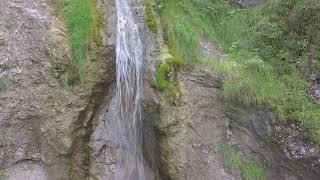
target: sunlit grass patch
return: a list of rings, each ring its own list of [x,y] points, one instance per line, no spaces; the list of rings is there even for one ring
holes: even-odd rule
[[[301,41],[295,43],[294,39],[284,39],[283,30],[291,31],[290,27],[285,27],[277,16],[274,20],[280,24],[275,24],[272,20],[274,11],[271,7],[278,3],[287,1],[270,1],[271,4],[267,4],[246,9],[238,9],[229,5],[228,1],[220,0],[174,0],[159,0],[160,12],[164,26],[167,41],[173,52],[180,52],[183,58],[185,63],[203,63],[208,67],[224,76],[223,91],[225,98],[231,102],[240,104],[266,106],[272,108],[276,113],[280,119],[288,121],[302,123],[310,133],[314,140],[320,143],[320,108],[310,100],[308,93],[308,85],[306,81],[298,70],[297,66],[306,66],[306,58],[308,54],[300,58],[295,65],[292,57],[295,52],[290,52],[290,50],[300,44],[305,51],[308,46],[309,41]],[[214,60],[204,61],[199,46],[199,38],[203,38],[216,44],[227,55],[223,62]],[[299,15],[299,9],[303,8],[307,2],[308,7],[313,7],[310,3],[316,1],[304,2],[306,1],[296,0],[293,4],[299,2],[294,17]],[[312,14],[315,9],[311,9],[308,13]],[[281,11],[287,7],[278,7]],[[279,49],[283,47],[289,47],[286,49]],[[317,53],[313,53],[316,58]],[[303,17],[307,15],[302,13]]]
[[[90,42],[94,42],[101,45],[100,29],[102,24],[102,18],[99,12],[96,7],[96,0],[65,0],[63,8],[63,15],[69,34],[70,44],[73,56],[75,66],[76,66],[81,80],[85,79],[85,68],[87,61],[87,55],[88,47]]]

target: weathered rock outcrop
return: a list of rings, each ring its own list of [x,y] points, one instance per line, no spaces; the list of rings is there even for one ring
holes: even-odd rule
[[[72,87],[62,87],[54,75],[54,62],[72,63],[72,59],[68,44],[67,34],[62,22],[57,13],[58,2],[39,0],[25,0],[21,1],[9,0],[0,2],[0,40],[0,81],[7,81],[5,87],[0,90],[0,167],[1,175],[6,179],[16,180],[21,179],[72,179],[74,169],[86,167],[85,156],[87,149],[85,144],[91,129],[91,118],[94,114],[97,96],[104,92],[106,86],[113,80],[112,55],[109,47],[97,47],[91,52],[90,59],[94,65],[92,67],[99,67],[89,72],[93,78],[83,85],[76,85]],[[84,155],[78,156],[83,151]]]
[[[318,148],[311,144],[302,128],[294,124],[280,124],[272,112],[263,108],[247,107],[232,107],[227,110],[226,114],[229,119],[228,126],[228,138],[231,144],[232,144],[247,157],[266,166],[266,175],[267,179],[285,179],[283,180],[302,179],[315,180],[320,178],[319,164],[320,152]]]
[[[88,67],[89,78],[82,84],[69,87],[62,87],[55,75],[54,69],[55,63],[72,64],[72,59],[69,47],[68,35],[59,15],[59,2],[39,0],[16,1],[10,0],[5,2],[1,1],[0,38],[0,47],[1,69],[0,80],[7,80],[0,92],[0,154],[1,160],[0,165],[1,175],[6,179],[78,179],[112,179],[115,172],[116,140],[111,137],[113,119],[115,110],[113,99],[115,90],[114,83],[115,69],[114,65],[117,18],[114,0],[99,0],[97,5],[103,10],[106,24],[103,37],[104,45],[99,47],[92,45],[89,52],[89,59],[91,66]],[[144,2],[140,0],[131,1],[135,16],[143,40],[144,48],[144,85],[148,95],[144,97],[144,104],[153,103],[155,93],[151,86],[158,60],[155,40],[155,36],[148,30],[145,19]],[[152,127],[146,126],[145,131],[147,140],[145,145],[146,161],[146,169],[151,176],[147,179],[153,179],[156,175],[156,165],[154,159],[154,152],[156,148],[150,148],[155,141]],[[146,122],[151,120],[144,118]]]
[[[178,106],[174,106],[167,102],[165,96],[162,98],[160,118],[156,125],[160,139],[160,149],[161,171],[164,175],[164,179],[172,179],[176,180],[183,179],[219,180],[224,179],[242,179],[241,174],[237,169],[230,169],[225,166],[223,157],[218,147],[224,144],[230,144],[246,159],[253,160],[261,164],[265,167],[265,175],[267,179],[307,179],[314,180],[320,178],[319,165],[319,148],[314,147],[306,137],[302,129],[292,125],[289,127],[278,123],[273,113],[263,108],[234,106],[223,101],[222,91],[221,87],[222,83],[221,79],[205,69],[200,67],[195,67],[197,68],[184,70],[179,75],[179,81],[182,92],[182,97]]]
[[[158,122],[158,131],[162,138],[160,142],[161,148],[161,153],[162,171],[166,179],[173,179],[177,180],[188,179],[200,179],[204,180],[221,179],[237,179],[224,168],[223,159],[220,153],[217,152],[216,147],[226,141],[224,136],[225,130],[225,123],[227,119],[224,113],[224,106],[219,96],[219,87],[221,87],[221,82],[208,74],[204,69],[197,68],[184,71],[179,74],[179,80],[182,91],[182,96],[179,107],[171,106],[165,102],[162,106],[161,113],[161,121]]]

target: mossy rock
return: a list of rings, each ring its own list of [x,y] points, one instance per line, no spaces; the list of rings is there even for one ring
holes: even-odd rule
[[[179,104],[179,101],[181,97],[181,92],[179,84],[177,78],[177,73],[183,64],[182,60],[178,58],[169,58],[164,61],[164,63],[160,64],[157,73],[156,81],[154,82],[154,86],[157,90],[165,92],[171,104],[175,105]]]
[[[144,0],[146,8],[146,14],[147,22],[148,26],[152,32],[156,33],[158,32],[158,28],[156,20],[154,14],[153,5],[153,1],[151,0]]]

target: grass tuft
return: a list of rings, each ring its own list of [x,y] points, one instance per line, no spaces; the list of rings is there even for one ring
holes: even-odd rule
[[[219,147],[219,151],[223,154],[225,165],[229,167],[230,168],[234,168],[238,169],[241,173],[242,177],[246,180],[266,180],[265,172],[265,168],[260,164],[254,161],[245,159],[237,152],[233,149],[231,145],[225,144],[224,144]]]
[[[87,61],[87,55],[88,47],[90,42],[96,42],[99,46],[102,42],[100,35],[100,29],[102,25],[102,18],[99,12],[96,7],[96,0],[65,0],[64,5],[63,14],[69,34],[70,41],[70,45],[72,50],[74,62],[78,72],[81,81],[83,81],[85,77],[85,68]]]

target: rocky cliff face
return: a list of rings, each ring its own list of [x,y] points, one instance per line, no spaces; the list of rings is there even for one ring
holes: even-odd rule
[[[88,59],[92,65],[88,71],[89,79],[82,84],[64,87],[55,76],[55,64],[61,63],[67,66],[72,63],[68,37],[62,20],[58,13],[60,1],[42,0],[9,0],[0,2],[0,151],[0,179],[18,180],[22,179],[39,180],[50,180],[113,179],[115,171],[116,143],[111,136],[115,107],[114,97],[115,85],[115,29],[117,21],[115,5],[115,0],[99,0],[97,6],[104,12],[105,26],[102,31],[104,41],[102,46],[91,45]],[[136,23],[138,23],[144,46],[144,95],[143,99],[144,145],[145,168],[147,172],[147,179],[199,179],[203,180],[242,179],[240,171],[225,166],[223,156],[217,148],[222,144],[231,144],[245,157],[256,161],[265,165],[267,179],[319,179],[319,150],[309,143],[298,126],[286,126],[275,123],[273,114],[265,109],[250,107],[229,106],[223,99],[221,93],[222,80],[202,66],[183,70],[179,73],[178,78],[182,93],[178,104],[172,105],[163,94],[156,91],[152,86],[158,64],[164,56],[168,56],[160,29],[158,35],[151,33],[146,24],[143,0],[132,0]]]
[[[196,67],[191,69],[186,69],[179,73],[179,81],[182,91],[182,95],[179,105],[171,105],[164,96],[160,111],[160,121],[156,122],[157,131],[160,137],[160,148],[161,170],[165,179],[172,179],[176,180],[183,179],[219,180],[224,179],[247,179],[239,169],[227,167],[224,161],[226,161],[220,150],[221,145],[228,144],[232,145],[243,158],[257,162],[264,167],[263,179],[284,179],[288,180],[297,179],[307,179],[314,180],[319,178],[319,148],[314,147],[306,137],[301,128],[295,124],[289,126],[277,123],[276,118],[273,113],[264,108],[235,106],[224,102],[221,89],[222,83],[221,78],[202,67]],[[255,179],[261,179],[258,177],[252,177]]]
[[[77,155],[79,150],[86,154],[87,149],[78,147],[85,143],[90,130],[91,123],[90,118],[94,112],[97,97],[105,92],[105,88],[113,79],[112,50],[107,47],[98,47],[92,52],[91,59],[99,68],[92,71],[92,79],[84,85],[78,85],[68,88],[62,87],[54,75],[54,66],[56,62],[67,64],[72,62],[66,31],[63,23],[57,13],[58,2],[38,0],[16,1],[1,1],[0,35],[1,39],[0,58],[0,82],[5,84],[5,88],[1,88],[0,97],[0,164],[1,174],[7,179],[70,179],[73,170],[80,166],[85,166],[87,162],[78,162]]]

